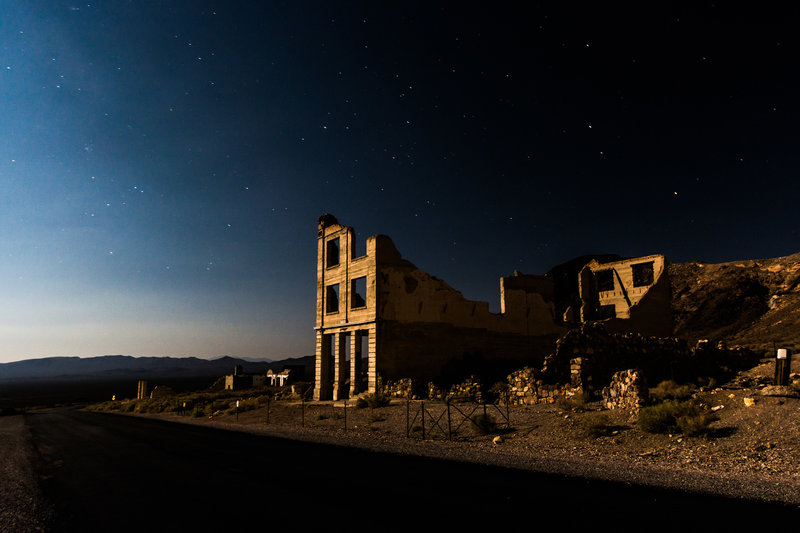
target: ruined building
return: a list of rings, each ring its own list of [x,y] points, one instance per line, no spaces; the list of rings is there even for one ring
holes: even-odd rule
[[[580,308],[581,322],[603,320],[604,327],[611,332],[633,331],[650,336],[668,336],[672,334],[673,327],[671,315],[671,295],[670,284],[666,271],[666,261],[664,255],[652,255],[644,257],[607,263],[589,262],[581,271],[579,275]]]
[[[517,273],[500,279],[500,313],[490,313],[488,303],[468,300],[444,282],[420,270],[402,257],[389,237],[382,235],[369,236],[364,250],[356,249],[354,228],[341,225],[331,214],[319,218],[317,252],[316,358],[314,398],[318,400],[346,398],[376,390],[379,377],[384,380],[407,378],[422,382],[438,378],[446,366],[467,356],[477,356],[483,361],[508,361],[537,364],[551,351],[557,338],[567,332],[570,326],[556,313],[554,284],[550,277]],[[581,320],[595,320],[611,314],[608,306],[615,305],[615,321],[639,317],[638,308],[641,303],[663,303],[660,298],[649,298],[647,289],[662,279],[664,257],[654,256],[651,284],[627,287],[648,278],[637,277],[634,283],[629,283],[631,276],[620,267],[613,267],[622,281],[617,285],[622,304],[596,279],[599,266],[590,264],[581,272]],[[642,319],[659,314],[653,311],[643,314]]]

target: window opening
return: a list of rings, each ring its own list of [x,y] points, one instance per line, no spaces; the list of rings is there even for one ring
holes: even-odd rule
[[[326,303],[326,313],[337,313],[339,310],[339,284],[334,284],[326,287],[326,293],[325,297]]]
[[[632,270],[633,284],[634,287],[648,286],[652,284],[654,280],[654,262],[648,262],[646,263],[640,263],[631,266]]]
[[[612,269],[608,269],[606,270],[596,271],[595,274],[597,282],[597,288],[598,292],[609,291],[614,291],[614,278]]]
[[[351,308],[355,309],[356,308],[366,307],[366,300],[367,290],[366,277],[359,277],[351,280]]]
[[[616,318],[616,312],[615,305],[611,305],[603,305],[599,306],[598,312],[598,316],[600,320],[611,318]]]
[[[326,267],[330,267],[337,266],[340,261],[340,253],[339,238],[327,240],[326,247]]]

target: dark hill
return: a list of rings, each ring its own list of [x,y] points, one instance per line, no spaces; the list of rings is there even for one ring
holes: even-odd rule
[[[672,293],[672,304],[676,336],[692,340],[700,338],[721,339],[732,345],[742,345],[758,351],[771,352],[774,346],[791,348],[796,352],[800,347],[800,253],[788,256],[769,259],[747,260],[716,264],[711,264],[699,261],[669,265]]]
[[[0,380],[61,379],[78,379],[82,380],[123,378],[138,379],[171,378],[214,377],[232,373],[236,365],[242,365],[244,372],[253,373],[265,372],[270,368],[278,371],[286,364],[308,364],[308,357],[283,360],[254,362],[227,356],[209,360],[195,357],[178,358],[174,357],[137,357],[118,355],[82,358],[76,357],[53,357],[0,364]]]

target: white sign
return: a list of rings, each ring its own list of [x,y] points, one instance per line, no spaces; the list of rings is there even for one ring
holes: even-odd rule
[[[787,349],[778,349],[777,352],[777,359],[787,359]]]
[[[237,400],[236,402],[236,406],[238,409],[239,405],[239,400]]]

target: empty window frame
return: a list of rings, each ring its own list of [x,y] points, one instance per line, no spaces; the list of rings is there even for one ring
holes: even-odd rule
[[[334,238],[336,239],[331,239],[326,242],[326,248],[325,252],[326,258],[326,267],[330,268],[336,266],[340,263],[340,245],[339,238]]]
[[[350,296],[352,309],[366,307],[367,286],[366,277],[360,277],[351,280],[351,289]]]
[[[325,309],[326,313],[337,313],[339,310],[339,284],[334,284],[326,286],[325,301]]]
[[[616,317],[616,312],[615,305],[603,305],[599,306],[598,311],[598,319],[602,320]]]
[[[614,273],[613,269],[604,270],[596,271],[595,274],[597,282],[597,288],[598,292],[609,291],[614,291]]]
[[[636,287],[648,286],[653,284],[654,280],[654,262],[642,263],[631,265],[632,272],[633,286]]]

